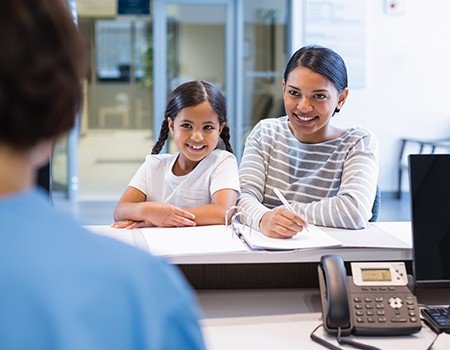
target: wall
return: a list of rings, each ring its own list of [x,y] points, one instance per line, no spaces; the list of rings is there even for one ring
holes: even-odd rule
[[[379,184],[382,191],[396,191],[397,173],[397,161],[401,137],[434,138],[450,136],[450,108],[448,95],[450,91],[450,42],[449,38],[450,26],[448,19],[450,12],[450,1],[442,0],[429,0],[425,2],[414,0],[403,0],[405,11],[400,15],[387,15],[384,10],[385,0],[366,0],[366,84],[364,88],[351,90],[346,104],[342,112],[335,119],[335,125],[343,127],[358,126],[369,129],[377,135],[380,141],[380,173]],[[302,47],[302,0],[293,0],[293,50]],[[405,180],[403,190],[408,188]]]

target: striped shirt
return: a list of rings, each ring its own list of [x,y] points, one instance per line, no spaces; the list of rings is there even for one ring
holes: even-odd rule
[[[272,209],[283,205],[273,190],[277,186],[296,211],[310,223],[321,226],[354,229],[364,228],[370,218],[376,192],[378,172],[378,142],[375,136],[366,130],[358,128],[349,129],[339,138],[315,144],[307,144],[298,141],[288,127],[288,119],[285,117],[264,119],[256,125],[247,139],[240,167],[241,195],[238,203],[252,219],[251,224],[257,229],[263,215]]]

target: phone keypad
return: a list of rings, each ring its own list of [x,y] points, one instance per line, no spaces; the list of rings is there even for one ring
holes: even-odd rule
[[[405,292],[405,289],[400,287],[359,287],[352,285],[352,303],[355,323],[363,327],[377,327],[377,324],[381,325],[387,323],[402,325],[409,323],[419,324],[420,320],[417,316],[417,305],[413,296]],[[372,295],[367,296],[368,292]]]

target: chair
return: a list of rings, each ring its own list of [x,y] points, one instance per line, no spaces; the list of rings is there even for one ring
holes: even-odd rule
[[[403,171],[408,169],[408,164],[407,155],[412,154],[431,154],[435,153],[439,149],[444,149],[447,153],[450,149],[450,138],[446,138],[431,140],[425,140],[409,138],[402,138],[401,143],[398,161],[398,184],[396,196],[397,199],[401,199],[402,193],[402,187]],[[414,150],[415,152],[410,151]]]
[[[377,186],[376,190],[376,194],[372,208],[371,213],[372,211],[372,216],[369,220],[369,222],[376,222],[378,218],[379,211],[381,203],[381,193],[379,187]]]

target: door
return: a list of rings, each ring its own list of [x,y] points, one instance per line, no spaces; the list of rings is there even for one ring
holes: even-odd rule
[[[233,87],[234,83],[233,74],[233,67],[234,47],[231,42],[234,36],[233,4],[232,0],[163,0],[154,2],[154,43],[155,47],[154,58],[154,76],[159,85],[154,91],[154,122],[155,140],[157,139],[163,118],[168,95],[176,86],[190,80],[206,80],[220,88],[227,98],[227,108],[229,116],[234,104]],[[174,146],[169,144],[169,151],[174,152]]]

